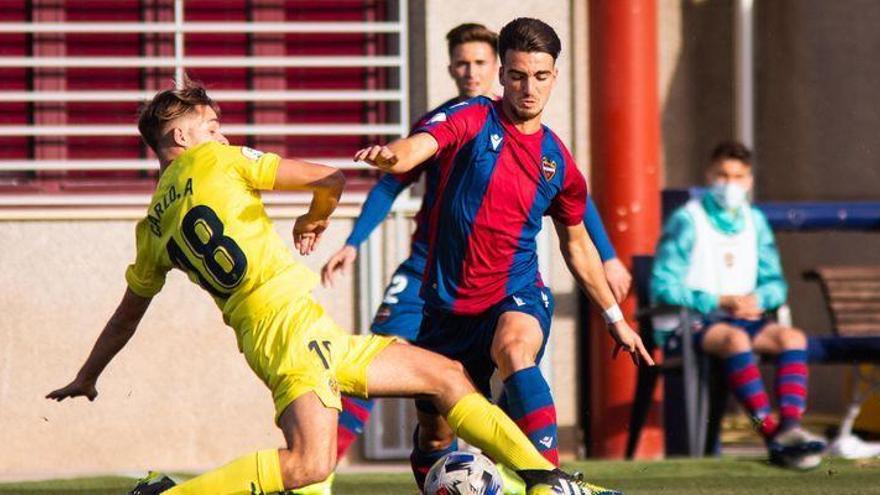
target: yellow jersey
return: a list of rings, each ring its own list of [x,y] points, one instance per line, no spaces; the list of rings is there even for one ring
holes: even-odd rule
[[[258,320],[268,311],[308,293],[318,284],[318,276],[293,258],[293,254],[274,229],[262,203],[260,191],[272,189],[280,159],[278,155],[259,152],[253,149],[208,142],[187,150],[175,159],[162,173],[146,215],[136,226],[137,259],[126,270],[126,279],[131,291],[143,297],[152,297],[163,288],[167,272],[175,267],[184,271],[192,281],[209,292],[223,313],[224,321],[238,331],[244,323]]]

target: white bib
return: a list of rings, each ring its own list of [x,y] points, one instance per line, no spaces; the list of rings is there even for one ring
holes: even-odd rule
[[[744,227],[738,234],[726,234],[714,228],[706,212],[699,200],[691,200],[685,207],[694,220],[695,232],[695,240],[690,261],[690,267],[686,280],[687,286],[692,290],[699,290],[719,296],[726,295],[745,295],[754,292],[757,284],[758,266],[758,243],[750,205],[744,207],[745,218]]]

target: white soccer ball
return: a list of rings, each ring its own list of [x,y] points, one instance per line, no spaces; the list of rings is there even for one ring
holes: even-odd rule
[[[495,466],[488,458],[480,454],[458,451],[449,454],[438,460],[431,468],[426,478],[425,495],[500,495],[502,491],[502,479]]]

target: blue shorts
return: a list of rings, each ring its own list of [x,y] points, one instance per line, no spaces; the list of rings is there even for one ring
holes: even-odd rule
[[[496,367],[491,357],[491,347],[498,320],[503,313],[513,311],[527,314],[537,318],[543,333],[543,341],[535,363],[540,362],[548,339],[554,306],[554,299],[549,289],[535,286],[528,286],[507,297],[478,315],[456,315],[446,311],[426,308],[425,315],[419,335],[413,344],[461,362],[480,392],[490,398],[490,379]],[[424,412],[435,412],[428,401],[417,401],[417,407]]]
[[[702,343],[706,330],[713,325],[719,323],[724,323],[736,327],[745,331],[749,336],[751,341],[769,324],[773,322],[769,319],[763,318],[756,320],[749,320],[730,317],[714,317],[716,318],[706,317],[703,322],[703,326],[701,331],[694,333],[693,338],[695,349],[702,351]]]
[[[424,302],[420,295],[420,291],[422,283],[422,273],[408,260],[398,267],[386,289],[383,301],[374,317],[370,330],[375,334],[400,337],[409,341],[416,341],[422,321]]]

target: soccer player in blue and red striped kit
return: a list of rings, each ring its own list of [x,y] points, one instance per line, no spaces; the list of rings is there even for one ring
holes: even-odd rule
[[[540,121],[558,72],[555,63],[562,45],[552,28],[538,19],[518,18],[504,27],[499,35],[500,78],[505,94],[500,101],[479,97],[450,106],[409,137],[384,146],[375,145],[358,151],[354,158],[392,173],[406,173],[429,159],[439,175],[436,196],[428,217],[428,252],[421,294],[425,302],[424,318],[415,344],[461,361],[479,389],[488,395],[490,374],[497,368],[504,383],[504,398],[508,412],[538,447],[555,447],[555,412],[549,388],[537,367],[549,333],[551,301],[538,272],[535,240],[546,214],[553,217],[565,261],[578,283],[603,309],[611,335],[618,342],[615,351],[626,350],[635,359],[654,364],[638,336],[625,321],[604,276],[601,260],[583,225],[587,197],[586,182],[560,139]],[[412,459],[415,466],[427,466],[452,443],[452,433],[439,415],[423,404],[419,408],[419,431]]]
[[[421,323],[424,303],[419,293],[428,249],[428,213],[435,197],[439,171],[430,160],[403,174],[385,174],[371,190],[344,246],[329,259],[322,271],[324,284],[330,286],[338,272],[350,272],[357,255],[357,248],[387,216],[396,197],[426,173],[424,200],[416,217],[416,228],[412,238],[410,255],[395,271],[371,326],[372,333],[402,337],[410,341],[416,340]],[[447,35],[450,63],[448,68],[459,94],[421,117],[414,126],[413,130],[421,128],[435,115],[472,97],[481,95],[490,96],[498,68],[496,49],[497,35],[481,24],[467,23],[453,28]],[[621,261],[617,258],[592,199],[588,198],[584,223],[600,254],[607,279],[618,301],[628,293],[631,277]],[[362,431],[370,415],[374,401],[344,397],[337,439],[339,460],[343,457],[352,443]],[[555,443],[550,446],[536,443],[554,462],[558,462]]]

